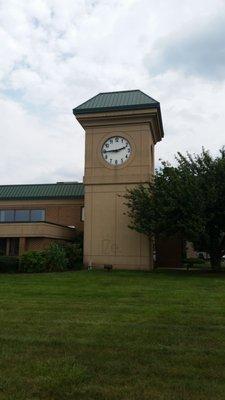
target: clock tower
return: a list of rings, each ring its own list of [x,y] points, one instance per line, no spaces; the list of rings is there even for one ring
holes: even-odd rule
[[[129,91],[100,93],[74,109],[73,113],[85,131],[85,168],[84,183],[85,187],[84,216],[84,264],[99,267],[109,264],[114,268],[148,270],[153,268],[153,259],[152,246],[147,237],[129,228],[129,219],[126,213],[126,208],[124,196],[126,189],[132,188],[141,183],[148,183],[154,173],[154,145],[163,138],[163,128],[159,102],[139,90],[131,90]]]

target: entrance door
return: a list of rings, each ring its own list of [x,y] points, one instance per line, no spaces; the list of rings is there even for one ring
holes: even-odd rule
[[[184,258],[184,242],[180,236],[178,235],[173,235],[175,236],[165,237],[156,237],[156,266],[166,268],[166,267],[170,268],[174,268],[181,267],[182,265],[182,258]]]
[[[19,238],[10,238],[9,241],[10,239],[9,250],[9,255],[12,256],[17,256],[19,253]]]

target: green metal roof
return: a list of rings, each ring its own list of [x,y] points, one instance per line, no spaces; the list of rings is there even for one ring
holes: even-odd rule
[[[84,187],[83,183],[71,182],[59,182],[55,184],[32,184],[10,185],[0,185],[0,200],[27,200],[50,199],[69,199],[82,198],[84,195]]]
[[[94,112],[115,111],[120,110],[131,109],[156,108],[160,108],[160,103],[146,94],[139,90],[130,90],[126,91],[110,92],[101,93],[88,100],[72,110],[75,116],[76,115]]]

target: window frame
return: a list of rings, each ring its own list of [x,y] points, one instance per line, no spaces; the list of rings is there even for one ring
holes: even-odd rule
[[[45,222],[46,220],[46,209],[44,208],[20,208],[0,208],[0,224],[3,223],[26,223]],[[33,220],[31,219],[32,211],[42,211],[43,213],[43,219],[35,220]],[[28,212],[28,219],[20,220],[16,220],[16,212],[17,212],[20,211]],[[2,213],[11,212],[12,212],[12,216],[13,216],[11,220],[6,220],[5,213],[4,216],[4,220],[2,215]]]

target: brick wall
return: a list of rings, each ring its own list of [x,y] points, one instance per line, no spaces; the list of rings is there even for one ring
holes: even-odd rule
[[[83,207],[84,201],[83,199],[76,199],[72,200],[42,200],[34,201],[36,200],[18,201],[0,201],[0,209],[45,209],[46,217],[46,222],[50,222],[62,225],[69,226],[77,226],[79,230],[83,231],[83,221],[81,221],[81,208]]]
[[[50,244],[54,242],[64,242],[59,240],[48,238],[43,238],[39,237],[41,238],[26,238],[26,242],[25,251],[30,251],[30,250],[34,251],[38,251],[43,250],[49,247]]]

